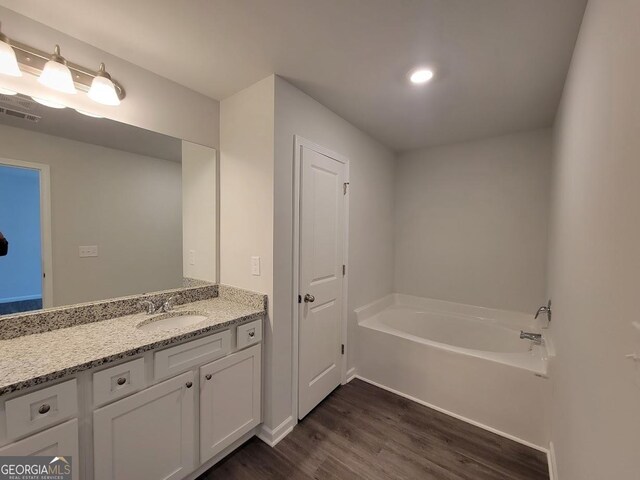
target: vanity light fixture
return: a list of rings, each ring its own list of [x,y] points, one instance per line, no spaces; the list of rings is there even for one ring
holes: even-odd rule
[[[417,85],[426,83],[432,79],[434,75],[434,73],[432,70],[424,68],[414,69],[410,74],[409,79],[412,83]]]
[[[53,53],[50,58],[46,63],[38,79],[39,83],[59,92],[70,94],[76,94],[77,92],[71,72],[68,67],[66,59],[60,55],[60,46],[55,45]]]
[[[100,104],[111,106],[117,106],[121,103],[110,75],[106,72],[104,63],[101,63],[98,71],[94,79],[93,79],[91,87],[88,93],[89,98]]]
[[[100,64],[100,69],[96,71],[68,61],[60,53],[60,47],[56,45],[52,54],[12,39],[11,41],[0,32],[0,74],[4,74],[19,77],[25,73],[38,77],[39,83],[58,92],[66,94],[76,94],[79,90],[88,94],[89,98],[102,105],[117,106],[126,96],[124,88],[106,72],[104,64]],[[63,97],[57,96],[55,100],[49,100],[47,94],[37,94],[33,97],[36,102],[55,108],[65,108]],[[14,94],[13,90],[6,91],[0,87],[0,92],[6,95]]]
[[[0,73],[6,75],[16,77],[21,77],[22,73],[19,67],[16,54],[10,43],[10,39],[0,32]]]

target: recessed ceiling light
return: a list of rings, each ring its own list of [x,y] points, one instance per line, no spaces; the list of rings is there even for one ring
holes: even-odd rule
[[[433,78],[434,74],[432,70],[420,68],[413,71],[410,75],[409,80],[414,84],[423,84],[429,81]]]

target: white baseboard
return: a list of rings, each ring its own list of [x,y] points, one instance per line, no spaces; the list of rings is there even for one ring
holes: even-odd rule
[[[550,480],[559,480],[557,468],[557,464],[555,450],[553,442],[550,442],[550,446],[548,454],[548,460],[549,472]]]
[[[352,381],[353,379],[357,377],[357,371],[356,367],[352,367],[354,368],[349,369],[346,374],[346,380],[345,384],[346,384]]]
[[[549,454],[549,450],[545,448],[501,431],[489,426],[444,409],[417,398],[358,375],[355,376],[357,378],[370,384],[383,389],[417,403],[452,417],[478,427],[498,435],[544,453]]]
[[[263,424],[261,425],[257,435],[262,441],[273,447],[288,435],[293,429],[296,424],[296,422],[292,416],[290,416],[282,423],[272,430]]]

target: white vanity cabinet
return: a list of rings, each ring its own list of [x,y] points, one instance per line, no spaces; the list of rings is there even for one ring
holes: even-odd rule
[[[200,462],[203,463],[212,458],[259,424],[261,420],[261,345],[257,345],[200,367]]]
[[[194,469],[195,395],[194,376],[193,372],[187,372],[178,376],[111,404],[95,411],[93,417],[94,445],[94,462],[95,480],[180,480]]]
[[[16,392],[0,402],[0,455],[47,455],[72,457],[73,480],[181,480],[195,477],[218,461],[228,450],[249,438],[261,421],[261,360],[262,318],[126,359],[75,375],[71,378],[27,392]]]
[[[55,427],[50,428],[46,430],[4,447],[0,449],[0,456],[62,456],[66,457],[64,461],[71,461],[72,469],[72,480],[79,480],[80,478],[78,439],[78,423],[77,419],[73,419]]]

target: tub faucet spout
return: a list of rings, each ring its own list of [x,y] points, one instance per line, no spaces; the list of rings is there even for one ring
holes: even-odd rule
[[[536,345],[541,345],[542,343],[542,335],[540,334],[521,331],[520,334],[520,339],[530,340],[531,341]]]

